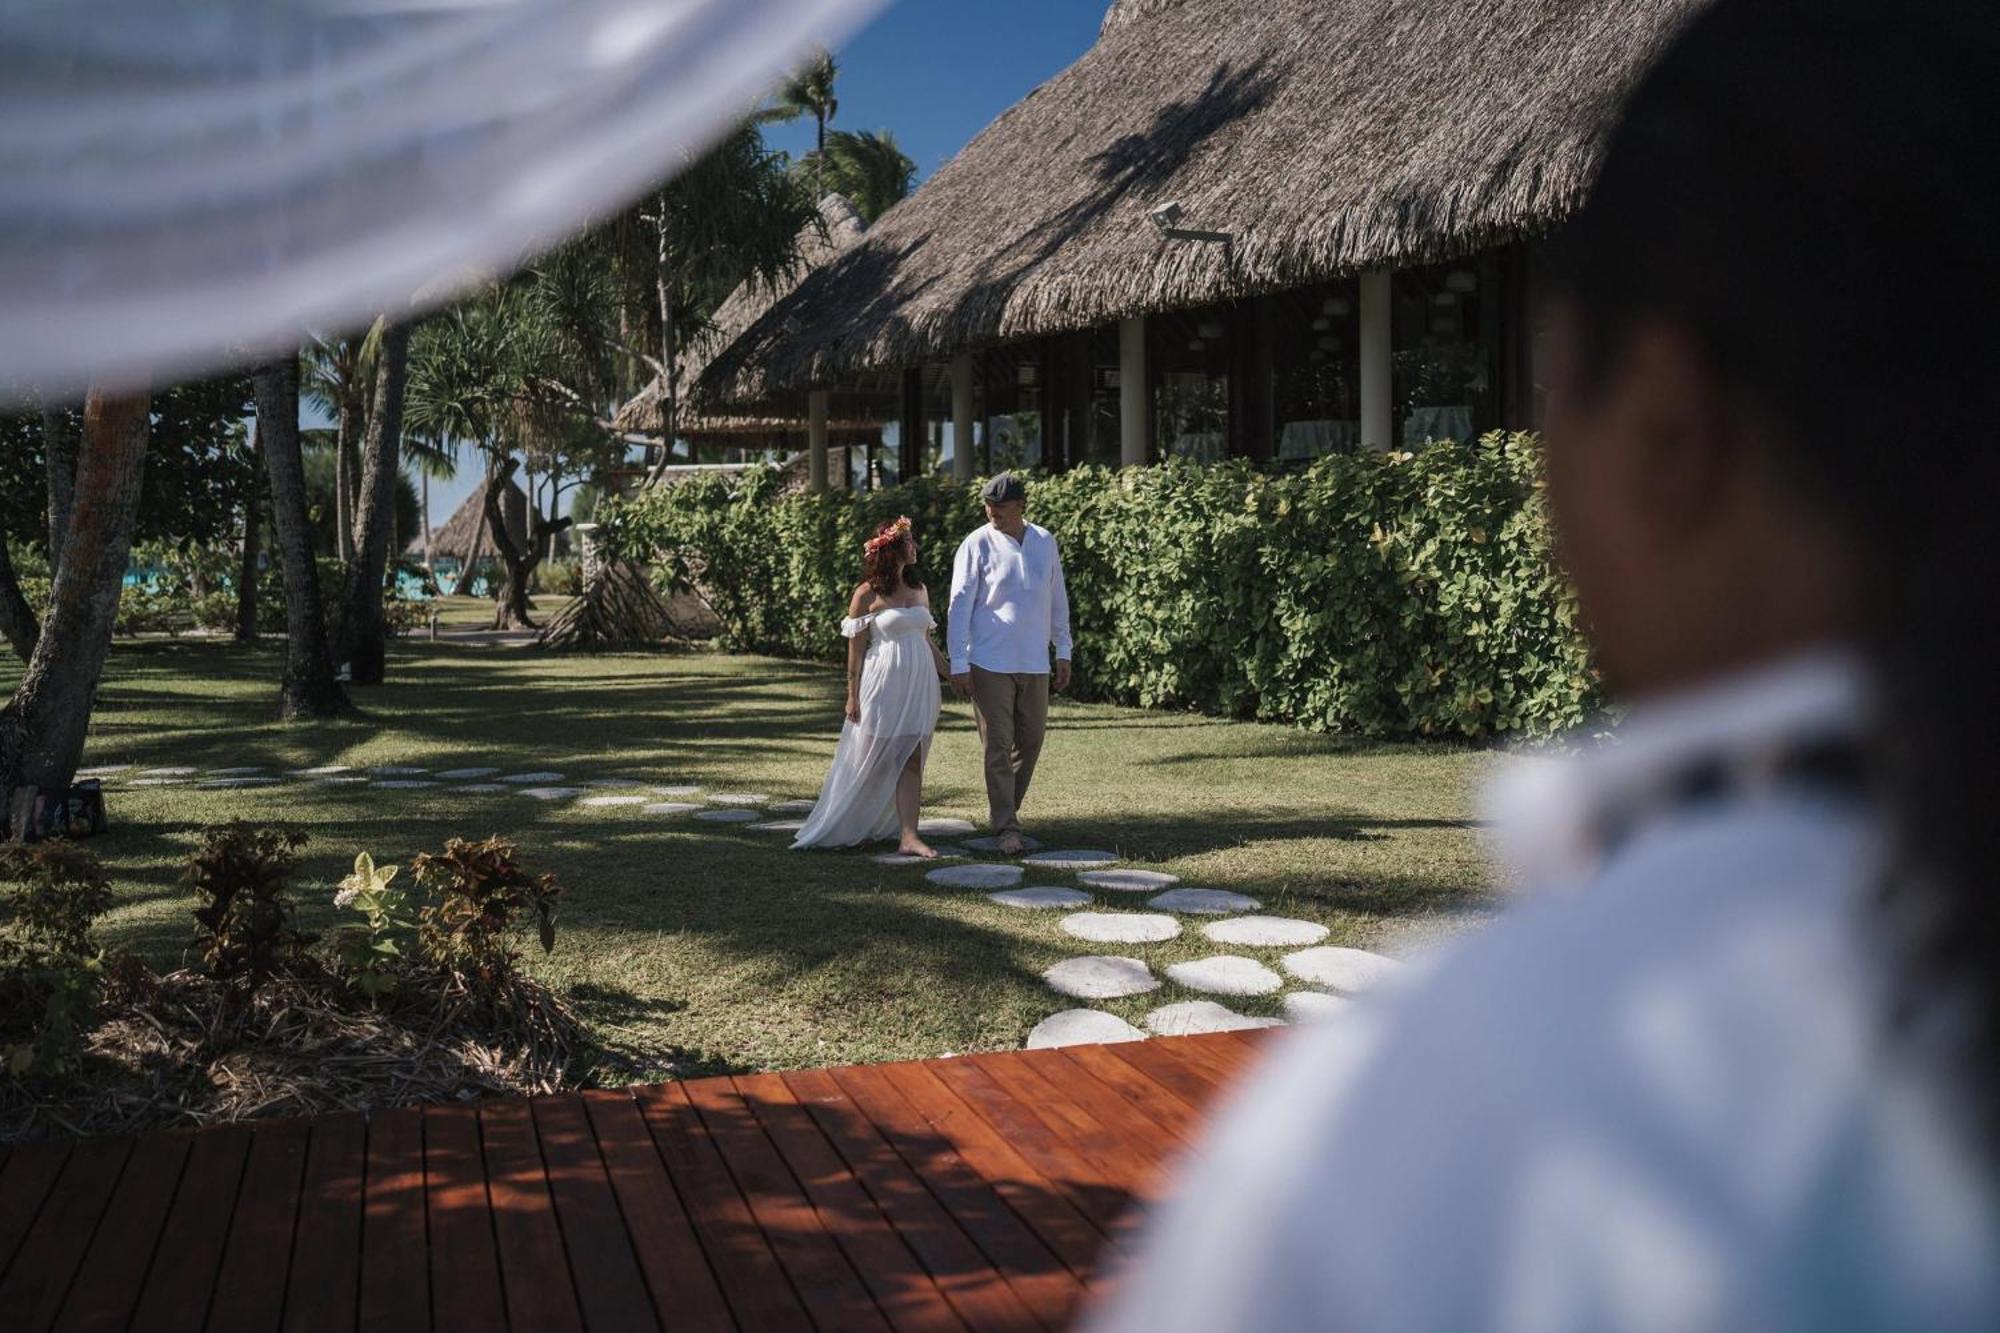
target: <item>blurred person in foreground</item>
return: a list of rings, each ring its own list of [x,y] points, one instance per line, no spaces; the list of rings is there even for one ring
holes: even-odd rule
[[[1107,1333],[1191,1330],[2000,1329],[2000,783],[2000,541],[1990,514],[2000,474],[1990,423],[1999,386],[2000,10],[1979,0],[1721,0],[1696,16],[1632,93],[1590,197],[1555,245],[1547,483],[1561,545],[1608,681],[1632,709],[1618,740],[1495,793],[1501,846],[1528,888],[1554,889],[1420,969],[1404,988],[1283,1042],[1233,1102],[1096,1324]]]

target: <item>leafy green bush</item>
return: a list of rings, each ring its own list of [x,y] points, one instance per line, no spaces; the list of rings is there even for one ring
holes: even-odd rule
[[[430,962],[476,993],[494,994],[512,982],[517,955],[510,946],[511,933],[524,913],[534,916],[544,953],[554,948],[556,907],[561,891],[552,873],[534,874],[520,861],[517,844],[497,836],[476,842],[458,838],[449,839],[442,853],[421,853],[411,862],[414,877],[433,897],[418,913],[418,939],[423,953]]]
[[[400,868],[392,864],[378,868],[367,852],[356,856],[352,873],[341,881],[334,899],[335,907],[360,913],[365,924],[342,930],[334,944],[341,968],[372,1002],[395,990],[398,965],[404,960],[398,937],[413,931],[416,921],[410,913],[407,893],[392,886]]]
[[[1475,738],[1556,732],[1581,720],[1596,703],[1596,686],[1567,587],[1555,570],[1533,436],[1496,433],[1472,444],[1434,443],[1415,453],[1333,455],[1300,472],[1264,473],[1244,463],[1166,465],[1113,472],[1088,467],[1035,482],[1029,513],[1062,543],[1075,632],[1077,687],[1083,696],[1151,707],[1180,707],[1371,735]],[[704,477],[605,507],[603,535],[614,556],[653,561],[663,582],[697,588],[721,619],[723,648],[833,661],[843,649],[837,622],[859,574],[860,544],[877,524],[910,514],[941,617],[955,543],[982,520],[976,488],[933,477],[871,493],[787,491],[773,469],[729,479]]]
[[[294,929],[289,891],[306,835],[292,831],[254,828],[240,822],[204,831],[201,844],[186,860],[182,879],[196,894],[197,950],[210,977],[237,983],[247,993],[278,972],[292,969],[314,937]]]
[[[111,889],[94,856],[58,838],[26,846],[12,845],[0,852],[0,901],[7,915],[0,922],[0,1056],[7,1074],[18,1078],[62,1073],[73,1067],[99,1006],[103,958],[91,935],[93,923],[112,903]]]

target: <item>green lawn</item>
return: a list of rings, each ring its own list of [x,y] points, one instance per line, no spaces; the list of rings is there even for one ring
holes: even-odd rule
[[[586,1015],[652,1060],[652,1072],[782,1068],[1019,1046],[1034,1022],[1067,1005],[1037,975],[1062,957],[1120,952],[1165,965],[1223,950],[1200,937],[1197,919],[1171,944],[1090,946],[1060,931],[1061,912],[1023,912],[925,885],[920,868],[880,868],[861,853],[790,854],[783,835],[523,797],[287,784],[263,789],[110,788],[113,833],[98,843],[120,897],[101,934],[165,967],[179,962],[189,929],[177,865],[202,825],[234,817],[294,825],[309,833],[305,925],[329,924],[332,886],[359,850],[400,861],[453,835],[508,834],[568,888],[556,953],[531,963],[539,975],[571,988]],[[838,729],[841,680],[832,668],[739,656],[627,654],[580,658],[410,640],[392,649],[392,685],[359,693],[361,717],[315,726],[272,721],[280,649],[204,641],[120,643],[103,687],[85,764],[306,767],[329,764],[560,770],[572,782],[619,776],[789,798],[814,796]],[[1058,702],[1028,817],[1032,831],[1052,846],[1106,847],[1193,884],[1257,895],[1268,912],[1325,922],[1335,943],[1375,948],[1472,924],[1491,906],[1466,794],[1488,757],[1475,749],[1369,744],[1201,717]],[[950,701],[933,755],[927,812],[982,817],[976,740],[966,706]],[[1195,997],[1168,984],[1151,996],[1103,1005],[1136,1023],[1151,1005]],[[1141,908],[1145,895],[1101,894],[1100,908]],[[1276,997],[1229,1001],[1247,1013],[1276,1013]],[[1027,884],[1073,884],[1071,876],[1030,873]]]

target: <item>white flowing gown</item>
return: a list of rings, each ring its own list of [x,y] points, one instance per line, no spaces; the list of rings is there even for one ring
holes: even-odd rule
[[[821,794],[792,848],[845,847],[896,836],[900,829],[894,802],[898,778],[913,752],[927,757],[941,705],[940,684],[928,637],[935,623],[928,609],[919,606],[886,610],[842,621],[842,633],[849,638],[870,634],[859,687],[861,722],[845,721],[833,761]]]

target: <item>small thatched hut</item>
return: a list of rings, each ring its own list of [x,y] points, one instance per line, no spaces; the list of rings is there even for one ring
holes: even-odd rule
[[[476,549],[485,556],[498,555],[490,536],[484,532],[485,518],[484,509],[487,481],[482,481],[460,505],[445,524],[433,531],[429,550],[435,561],[461,568]],[[499,497],[502,517],[509,534],[519,547],[525,547],[528,535],[527,498],[519,485],[509,479]],[[422,558],[424,551],[423,537],[419,535],[406,547],[405,554],[413,558]]]
[[[947,449],[965,475],[981,464],[1132,462],[1165,455],[1299,458],[1362,445],[1384,447],[1529,423],[1535,418],[1531,302],[1538,237],[1576,206],[1594,173],[1611,109],[1693,0],[1117,0],[1093,49],[1001,117],[863,237],[764,311],[704,365],[696,393],[710,403],[761,402],[781,393],[863,387],[897,376],[904,469],[940,466]],[[936,448],[940,438],[974,440],[973,449]]]

